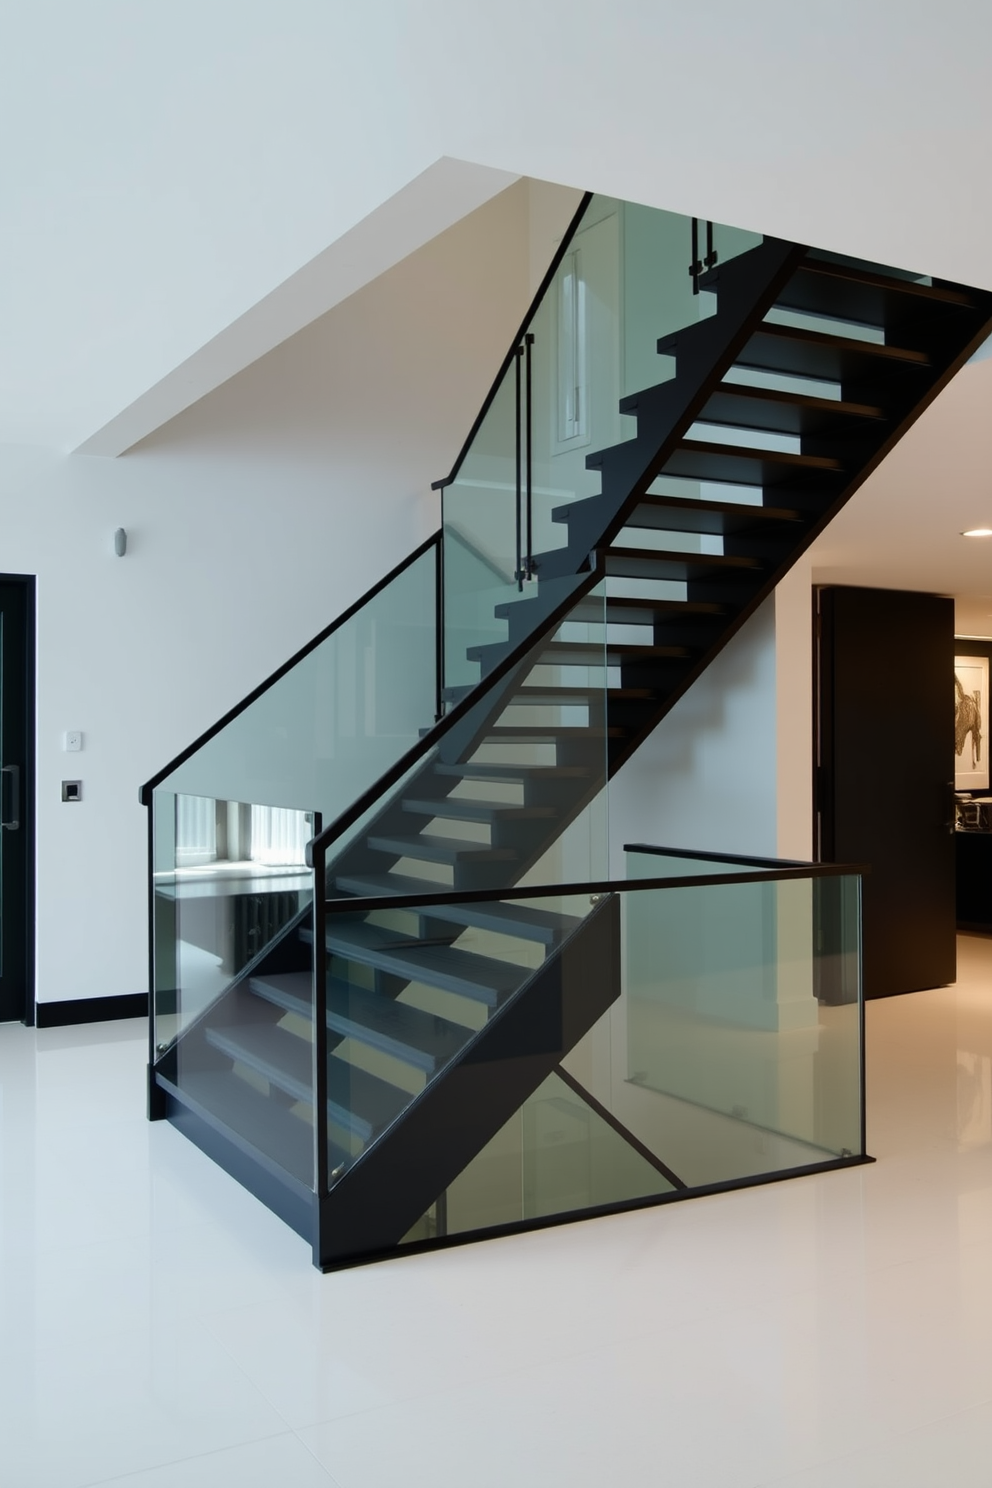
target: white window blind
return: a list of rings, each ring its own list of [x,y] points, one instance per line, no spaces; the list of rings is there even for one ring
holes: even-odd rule
[[[213,862],[217,856],[216,802],[211,798],[178,794],[176,798],[176,867],[186,867]]]
[[[251,805],[251,860],[268,866],[305,866],[305,847],[312,834],[309,814],[298,810],[258,805]]]

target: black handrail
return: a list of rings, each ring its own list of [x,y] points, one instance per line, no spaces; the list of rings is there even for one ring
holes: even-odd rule
[[[442,544],[442,534],[439,530],[424,542],[312,639],[307,643],[230,710],[139,788],[139,801],[146,806],[151,804],[151,792],[176,769],[213,738],[307,656],[433,547],[437,547],[439,563]],[[440,609],[437,614],[438,629],[443,625]]]
[[[508,887],[502,890],[487,889],[458,891],[442,889],[435,893],[346,897],[327,899],[324,906],[326,915],[355,913],[363,914],[386,909],[429,908],[478,903],[526,902],[531,899],[556,898],[568,895],[601,895],[649,890],[797,881],[840,877],[865,876],[871,871],[868,864],[805,863],[800,865],[746,873],[659,877],[651,879],[606,880],[581,883]]]
[[[593,192],[586,192],[548,268],[501,365],[477,416],[453,464],[449,475],[432,483],[431,490],[441,490],[454,481],[516,355],[523,338],[546,295],[594,196]]]
[[[646,854],[727,863],[738,863],[759,868],[794,867],[809,868],[821,865],[803,860],[790,860],[719,852],[701,851],[636,843],[624,844],[624,852],[638,852]]]

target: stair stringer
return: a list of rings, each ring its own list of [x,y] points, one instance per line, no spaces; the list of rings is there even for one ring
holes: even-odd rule
[[[609,894],[594,906],[584,921],[485,1025],[451,1064],[442,1069],[396,1121],[345,1171],[321,1202],[321,1253],[315,1259],[324,1269],[394,1251],[405,1235],[618,998],[621,988],[619,896]]]
[[[988,338],[992,329],[992,292],[984,295],[988,317],[964,346],[948,349],[938,366],[937,374],[924,392],[915,399],[902,417],[886,420],[886,431],[872,447],[868,440],[860,440],[859,461],[849,480],[819,514],[812,516],[795,537],[786,557],[779,562],[751,596],[724,625],[714,645],[704,652],[667,693],[662,703],[647,716],[640,732],[609,752],[609,773],[611,777],[634,754],[705,671],[738,631],[774,591],[785,576],[830,524],[939,394]],[[776,491],[776,500],[787,505],[792,498],[789,492]],[[725,550],[734,552],[734,538],[725,539]],[[603,562],[604,553],[600,549],[593,558],[593,562]],[[694,598],[690,585],[688,597]]]

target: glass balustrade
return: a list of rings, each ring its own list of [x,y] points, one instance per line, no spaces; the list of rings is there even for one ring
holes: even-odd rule
[[[327,1031],[328,1184],[324,1264],[362,1257],[346,1248],[348,1198],[381,1181],[381,1213],[368,1224],[369,1253],[674,1198],[864,1158],[861,994],[859,982],[859,877],[845,870],[631,849],[628,866],[640,875],[646,859],[662,865],[663,874],[597,884],[549,886],[509,897],[467,893],[416,899],[330,901],[326,907],[326,977],[321,985]],[[411,1144],[420,1154],[411,1178],[401,1158]],[[672,862],[695,871],[705,862],[707,873],[669,874]]]
[[[763,241],[759,235],[597,195],[584,204],[563,245],[548,282],[490,396],[489,403],[443,489],[445,684],[449,696],[479,680],[478,646],[506,640],[511,607],[526,604],[536,616],[550,586],[564,596],[580,582],[576,573],[555,573],[549,556],[568,543],[568,505],[600,494],[603,475],[589,458],[635,436],[636,419],[619,411],[620,400],[673,377],[675,357],[658,352],[658,341],[714,313],[717,296],[706,287],[705,273]],[[692,482],[680,482],[680,494],[691,494]]]
[[[245,1139],[293,1179],[313,1187],[313,1133],[311,1057],[298,1040],[311,1038],[312,992],[295,997],[301,985],[312,986],[313,876],[307,861],[307,845],[328,819],[335,819],[416,745],[437,715],[437,542],[433,539],[154,782],[145,794],[151,806],[153,964],[151,1051],[158,1082]],[[258,971],[288,978],[295,996],[281,1002],[259,992]]]

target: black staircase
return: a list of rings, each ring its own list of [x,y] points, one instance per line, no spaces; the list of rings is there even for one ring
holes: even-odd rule
[[[699,277],[695,286],[715,296],[715,312],[658,341],[658,353],[675,359],[675,375],[622,399],[619,411],[636,419],[636,437],[587,454],[586,467],[600,473],[601,492],[554,508],[565,545],[526,556],[516,575],[521,597],[494,607],[506,638],[465,647],[479,681],[443,689],[444,715],[400,761],[316,837],[313,860],[323,867],[327,906],[297,915],[157,1061],[157,1084],[238,1131],[246,1145],[308,1186],[313,1176],[313,1132],[299,1113],[327,1097],[326,1263],[393,1248],[619,995],[619,911],[608,895],[584,917],[493,899],[523,881],[658,724],[985,337],[992,322],[992,294],[904,276],[770,238]],[[326,978],[326,1027],[312,1062],[313,963]],[[388,911],[396,897],[425,901],[419,910]],[[428,989],[417,1002],[397,999],[412,986]],[[711,486],[732,488],[726,499],[697,494]],[[562,998],[563,977],[582,993]]]

